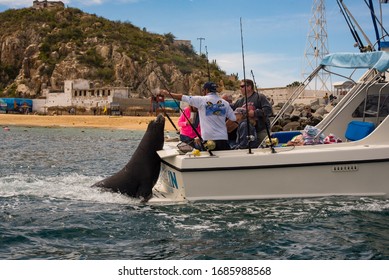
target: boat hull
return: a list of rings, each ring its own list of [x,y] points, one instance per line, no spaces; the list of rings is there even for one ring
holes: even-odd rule
[[[389,190],[386,173],[389,167],[389,147],[383,146],[373,148],[365,145],[349,147],[344,143],[336,146],[327,145],[326,149],[313,147],[297,147],[291,151],[286,148],[279,148],[276,154],[272,154],[269,150],[256,149],[251,156],[243,152],[221,152],[213,158],[208,156],[202,159],[185,156],[176,156],[162,160],[161,184],[166,196],[178,201],[217,200],[241,200],[300,197],[335,196],[388,196]],[[246,165],[244,165],[241,157],[245,159]],[[349,158],[345,161],[340,159]]]

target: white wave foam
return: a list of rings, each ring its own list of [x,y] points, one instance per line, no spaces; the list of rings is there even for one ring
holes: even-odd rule
[[[28,177],[23,174],[15,174],[4,177],[0,177],[0,196],[4,197],[23,196],[32,196],[44,198],[47,197],[52,198],[78,200],[105,203],[132,204],[139,204],[138,200],[117,193],[105,192],[95,188],[91,188],[90,186],[104,178],[100,177],[93,177],[72,173],[71,174],[52,176],[42,176],[28,175]]]

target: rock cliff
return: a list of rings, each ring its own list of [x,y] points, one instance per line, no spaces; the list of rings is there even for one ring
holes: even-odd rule
[[[125,86],[138,93],[140,97],[147,97],[151,95],[151,89],[168,87],[169,90],[198,92],[201,84],[208,79],[206,57],[197,55],[191,46],[175,44],[174,37],[171,33],[163,35],[149,33],[127,22],[113,22],[95,15],[87,14],[75,8],[41,9],[25,8],[27,9],[8,10],[0,14],[0,95],[6,96],[39,97],[42,89],[47,88],[54,90],[61,90],[65,80],[82,78],[92,81],[95,86]],[[214,63],[209,64],[212,80],[229,82],[225,73]]]

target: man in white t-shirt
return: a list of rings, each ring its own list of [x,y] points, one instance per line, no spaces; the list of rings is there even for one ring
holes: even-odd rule
[[[186,102],[190,105],[198,108],[200,123],[202,137],[204,141],[211,140],[215,142],[216,146],[214,150],[229,150],[230,146],[228,143],[228,137],[226,125],[226,118],[235,121],[236,117],[229,103],[221,98],[217,93],[217,85],[211,81],[204,84],[202,92],[205,96],[191,96],[169,92],[165,90],[161,90],[161,94],[165,95],[165,97],[169,97]]]

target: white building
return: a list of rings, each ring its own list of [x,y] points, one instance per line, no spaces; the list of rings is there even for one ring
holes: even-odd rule
[[[45,0],[41,1],[35,0],[37,1],[33,1],[33,8],[36,9],[42,9],[59,8],[64,8],[65,6],[63,2],[61,1],[49,1]]]
[[[44,90],[43,94],[46,98],[44,108],[57,107],[64,107],[85,108],[86,110],[90,110],[94,108],[109,108],[110,104],[119,100],[123,100],[129,99],[129,87],[112,87],[94,88],[92,84],[87,80],[81,79],[76,80],[66,80],[64,83],[64,91],[62,92]]]

